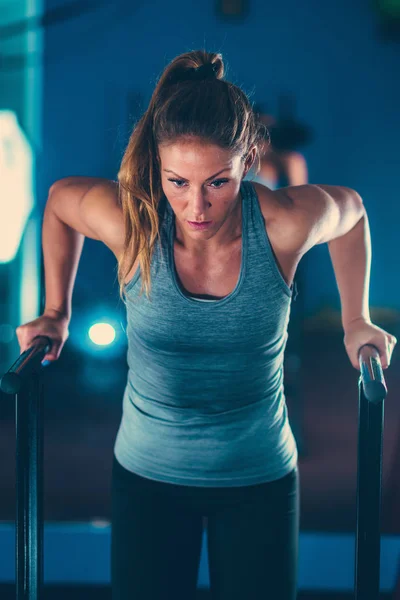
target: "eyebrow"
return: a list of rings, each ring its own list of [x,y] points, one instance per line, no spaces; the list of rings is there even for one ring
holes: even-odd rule
[[[208,181],[214,178],[224,172],[231,169],[231,167],[227,167],[217,173],[206,179],[206,181]],[[187,181],[185,178],[180,176],[176,173],[171,170],[165,169],[163,169],[164,172],[171,173],[180,179]]]

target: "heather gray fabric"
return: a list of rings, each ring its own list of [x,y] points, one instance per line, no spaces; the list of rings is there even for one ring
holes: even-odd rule
[[[256,192],[251,182],[243,181],[241,185],[242,209],[242,261],[239,279],[233,292],[222,300],[203,301],[185,294],[177,275],[173,258],[173,244],[175,237],[175,216],[166,198],[162,214],[161,245],[157,244],[151,265],[152,285],[151,301],[143,294],[139,300],[140,281],[138,272],[126,287],[127,299],[128,376],[123,401],[123,413],[114,448],[115,455],[120,464],[130,471],[151,479],[183,485],[220,487],[249,485],[280,479],[297,465],[297,448],[288,420],[283,384],[283,356],[286,343],[292,291],[285,282],[276,263],[266,231]]]

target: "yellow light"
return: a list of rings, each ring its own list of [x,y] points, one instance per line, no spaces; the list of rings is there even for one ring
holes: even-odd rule
[[[12,261],[17,253],[28,218],[34,204],[32,177],[32,150],[26,137],[19,125],[15,113],[9,110],[0,110],[0,263],[6,263]]]
[[[107,323],[98,323],[90,327],[89,332],[89,338],[95,345],[100,346],[106,346],[111,344],[115,340],[116,334],[114,327]]]

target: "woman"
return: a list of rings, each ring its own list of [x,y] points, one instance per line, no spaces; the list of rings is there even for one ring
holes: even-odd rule
[[[37,334],[49,335],[54,346],[45,359],[56,360],[68,335],[72,290],[84,236],[103,241],[117,257],[120,292],[127,306],[128,376],[123,402],[123,416],[115,443],[112,488],[112,583],[114,600],[189,600],[195,597],[204,516],[208,518],[208,551],[212,597],[219,600],[294,599],[296,595],[299,515],[299,481],[296,446],[288,420],[281,374],[294,275],[300,258],[315,244],[328,243],[341,296],[345,346],[353,366],[358,369],[358,349],[367,342],[378,346],[384,368],[389,364],[395,338],[370,322],[368,307],[370,244],[367,216],[359,194],[344,187],[307,185],[275,191],[243,180],[257,158],[260,135],[249,100],[239,88],[223,79],[224,68],[221,55],[197,50],[177,57],[163,72],[146,111],[130,137],[118,177],[119,183],[87,178],[67,178],[52,185],[44,214],[43,238],[46,284],[45,314],[17,330],[22,351]]]
[[[258,182],[272,189],[289,186],[296,186],[308,183],[308,169],[306,160],[303,154],[292,147],[298,142],[307,143],[311,136],[307,128],[291,118],[282,119],[282,123],[271,115],[264,113],[258,107],[258,119],[265,127],[265,137],[259,146],[260,158],[260,164],[255,173],[250,172],[251,180]],[[253,110],[257,109],[254,105]]]

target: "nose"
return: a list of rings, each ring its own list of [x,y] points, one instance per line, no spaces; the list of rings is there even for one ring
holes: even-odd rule
[[[189,220],[200,220],[204,217],[207,210],[211,205],[209,201],[207,200],[205,192],[201,189],[199,190],[193,190],[189,202]]]

